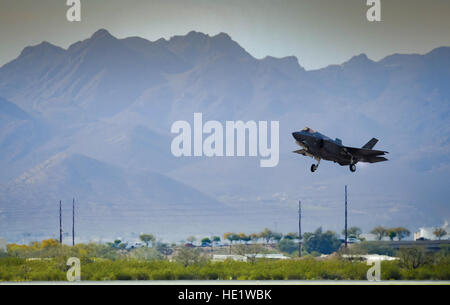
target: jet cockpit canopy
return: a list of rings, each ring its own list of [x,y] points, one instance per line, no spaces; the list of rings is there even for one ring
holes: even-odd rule
[[[312,129],[308,127],[306,127],[302,129],[302,131],[307,132],[313,134],[311,133],[315,133],[317,132]]]

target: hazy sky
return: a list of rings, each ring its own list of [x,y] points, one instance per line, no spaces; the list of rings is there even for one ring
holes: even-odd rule
[[[100,28],[107,28],[115,37],[140,36],[153,41],[161,37],[168,38],[195,30],[214,35],[220,32],[226,32],[256,58],[261,58],[267,55],[280,57],[291,55],[297,56],[301,65],[308,69],[319,68],[330,64],[341,63],[354,55],[365,53],[371,58],[376,60],[393,53],[424,53],[436,47],[450,44],[450,0],[382,0],[382,22],[369,23],[366,18],[366,0],[286,0],[282,1],[256,0],[82,0],[82,21],[71,23],[66,20],[66,0],[0,0],[0,66],[16,57],[25,46],[36,44],[44,40],[65,47],[76,41],[86,38]]]

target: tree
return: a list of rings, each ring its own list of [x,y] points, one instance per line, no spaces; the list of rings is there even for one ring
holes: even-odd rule
[[[247,250],[248,255],[247,256],[248,261],[252,263],[255,263],[257,259],[256,256],[261,253],[263,253],[266,251],[263,245],[259,244],[253,244],[249,246]]]
[[[308,253],[317,252],[324,254],[330,254],[334,252],[340,248],[341,242],[338,238],[337,234],[333,231],[329,231],[323,232],[321,226],[313,233],[308,232],[303,235],[305,242],[304,241],[305,249]]]
[[[277,243],[282,239],[283,235],[282,233],[274,232],[273,231],[272,238],[272,239],[276,241]]]
[[[48,240],[43,240],[41,244],[41,248],[43,248],[56,247],[60,245],[58,241],[55,239],[46,239]]]
[[[293,240],[300,238],[298,237],[298,233],[292,232],[291,232],[284,236],[284,239]]]
[[[437,238],[439,239],[437,240],[441,240],[442,237],[448,234],[447,233],[443,228],[436,228],[433,232],[433,233],[436,237]]]
[[[208,237],[206,237],[202,239],[201,242],[202,244],[207,243],[207,244],[211,244],[211,239]]]
[[[272,238],[273,236],[273,232],[267,228],[266,228],[259,234],[260,238],[264,239],[266,242],[266,244],[268,244]]]
[[[160,253],[164,255],[166,258],[172,251],[172,250],[169,245],[170,244],[159,242],[156,245],[156,250]]]
[[[257,242],[260,237],[259,238],[259,234],[255,233],[251,233],[253,234],[249,234],[251,235],[249,236],[253,243]]]
[[[389,229],[387,233],[388,236],[391,241],[395,240],[394,239],[397,235],[396,231],[393,229]]]
[[[109,246],[116,249],[120,249],[122,250],[126,248],[127,244],[128,243],[121,243],[123,242],[119,239],[115,239],[113,243],[108,243]]]
[[[230,241],[231,245],[232,244],[234,240],[235,241],[239,240],[239,236],[235,233],[229,232],[230,233],[225,233],[223,237],[223,239]]]
[[[214,244],[220,242],[221,238],[218,236],[213,236],[210,240],[211,252],[212,256],[214,252]]]
[[[129,257],[140,260],[160,260],[164,258],[163,253],[156,248],[152,247],[153,248],[143,247],[141,248],[132,249],[129,254]]]
[[[150,241],[152,244],[155,240],[155,237],[151,234],[141,234],[139,237],[141,241],[145,243],[148,248],[149,246]]]
[[[298,250],[298,244],[293,241],[292,239],[287,239],[285,238],[278,243],[278,247],[280,251],[285,252],[291,254]]]
[[[193,244],[196,240],[196,237],[192,235],[190,236],[186,239],[189,243]]]
[[[197,248],[191,248],[184,246],[182,246],[177,252],[174,257],[174,260],[179,263],[186,267],[186,266],[194,264],[198,264],[203,262],[207,260],[206,259],[201,250]]]
[[[398,251],[397,255],[399,256],[401,266],[405,267],[409,269],[415,269],[419,267],[428,263],[430,259],[430,257],[426,255],[426,253],[424,247],[413,247],[409,248],[402,248]]]
[[[243,241],[246,245],[247,243],[247,242],[251,240],[250,236],[247,235],[243,233],[239,233],[239,237],[238,235],[240,241]]]
[[[239,240],[238,239],[238,235],[234,233],[230,232],[223,234],[223,239],[226,240],[228,240],[230,242],[229,249],[229,254],[231,254],[231,250],[233,241]]]
[[[362,233],[362,230],[358,227],[354,226],[352,227],[350,227],[347,231],[349,239],[350,238],[360,239],[359,238]],[[345,236],[345,230],[343,230],[341,234]]]
[[[377,226],[371,231],[370,232],[370,233],[375,235],[377,239],[377,240],[381,240],[385,237],[387,236],[388,232],[389,231],[385,228],[381,226]]]
[[[242,244],[240,244],[236,245],[233,249],[233,252],[238,255],[245,256],[248,252],[247,246]]]
[[[406,228],[402,227],[398,227],[393,229],[394,230],[399,241],[403,239],[408,236],[410,236],[411,232]]]
[[[228,240],[231,244],[233,240],[232,235],[235,233],[228,232],[226,233],[224,233],[223,236],[223,240]]]

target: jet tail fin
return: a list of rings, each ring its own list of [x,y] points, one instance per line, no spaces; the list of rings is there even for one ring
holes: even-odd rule
[[[362,148],[365,149],[371,149],[377,144],[378,140],[379,139],[374,138],[373,137],[370,141],[365,144]]]

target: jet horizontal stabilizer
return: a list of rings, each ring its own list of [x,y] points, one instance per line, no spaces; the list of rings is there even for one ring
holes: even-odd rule
[[[384,157],[370,157],[367,161],[367,162],[372,163],[387,161],[388,161],[388,159]]]

